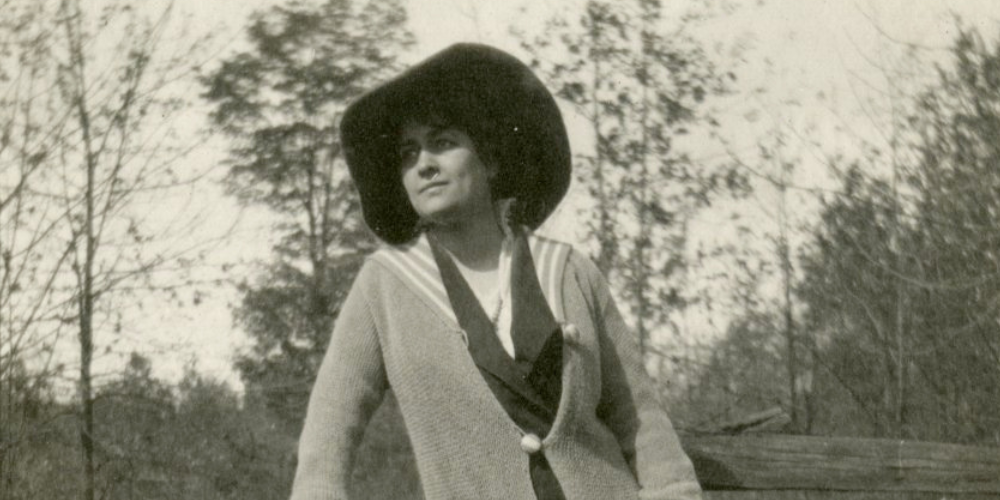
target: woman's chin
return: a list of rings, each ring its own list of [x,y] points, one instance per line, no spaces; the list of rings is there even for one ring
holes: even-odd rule
[[[453,228],[469,225],[475,226],[481,223],[488,223],[494,216],[492,204],[488,203],[457,203],[426,204],[417,211],[425,225],[432,227]]]
[[[474,213],[455,207],[426,213],[421,217],[429,227],[446,228],[457,228],[471,224],[475,224],[478,218]]]

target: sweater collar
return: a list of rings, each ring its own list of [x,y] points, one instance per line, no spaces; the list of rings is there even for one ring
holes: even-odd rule
[[[377,251],[372,258],[382,263],[412,291],[426,301],[432,311],[457,328],[458,322],[450,303],[440,272],[436,264],[426,235],[422,234],[407,245],[386,246]],[[562,279],[570,249],[570,245],[526,232],[526,237],[543,294],[557,322],[564,321],[561,291]]]

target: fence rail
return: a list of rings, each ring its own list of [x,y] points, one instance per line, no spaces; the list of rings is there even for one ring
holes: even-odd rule
[[[897,440],[776,435],[742,435],[738,436],[683,436],[682,444],[694,463],[699,479],[706,490],[723,490],[718,493],[710,491],[707,497],[712,499],[761,498],[853,498],[928,498],[971,499],[1000,498],[1000,449],[949,444]],[[818,491],[821,495],[807,495]]]

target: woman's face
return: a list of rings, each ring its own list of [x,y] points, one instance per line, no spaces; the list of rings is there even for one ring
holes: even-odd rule
[[[490,170],[480,158],[470,137],[465,133],[453,127],[435,125],[419,122],[409,122],[401,130],[399,153],[402,181],[410,202],[416,212],[423,218],[439,223],[445,223],[467,220],[492,211],[492,202],[489,184]]]

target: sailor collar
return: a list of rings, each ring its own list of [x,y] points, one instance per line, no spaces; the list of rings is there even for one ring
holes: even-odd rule
[[[446,289],[437,266],[426,234],[422,234],[408,244],[395,246],[384,246],[373,254],[372,259],[381,263],[395,275],[411,290],[430,304],[432,310],[448,322],[458,328],[458,321],[451,306]],[[570,250],[570,245],[525,231],[528,243],[542,292],[557,322],[565,322],[562,300],[562,280]]]

